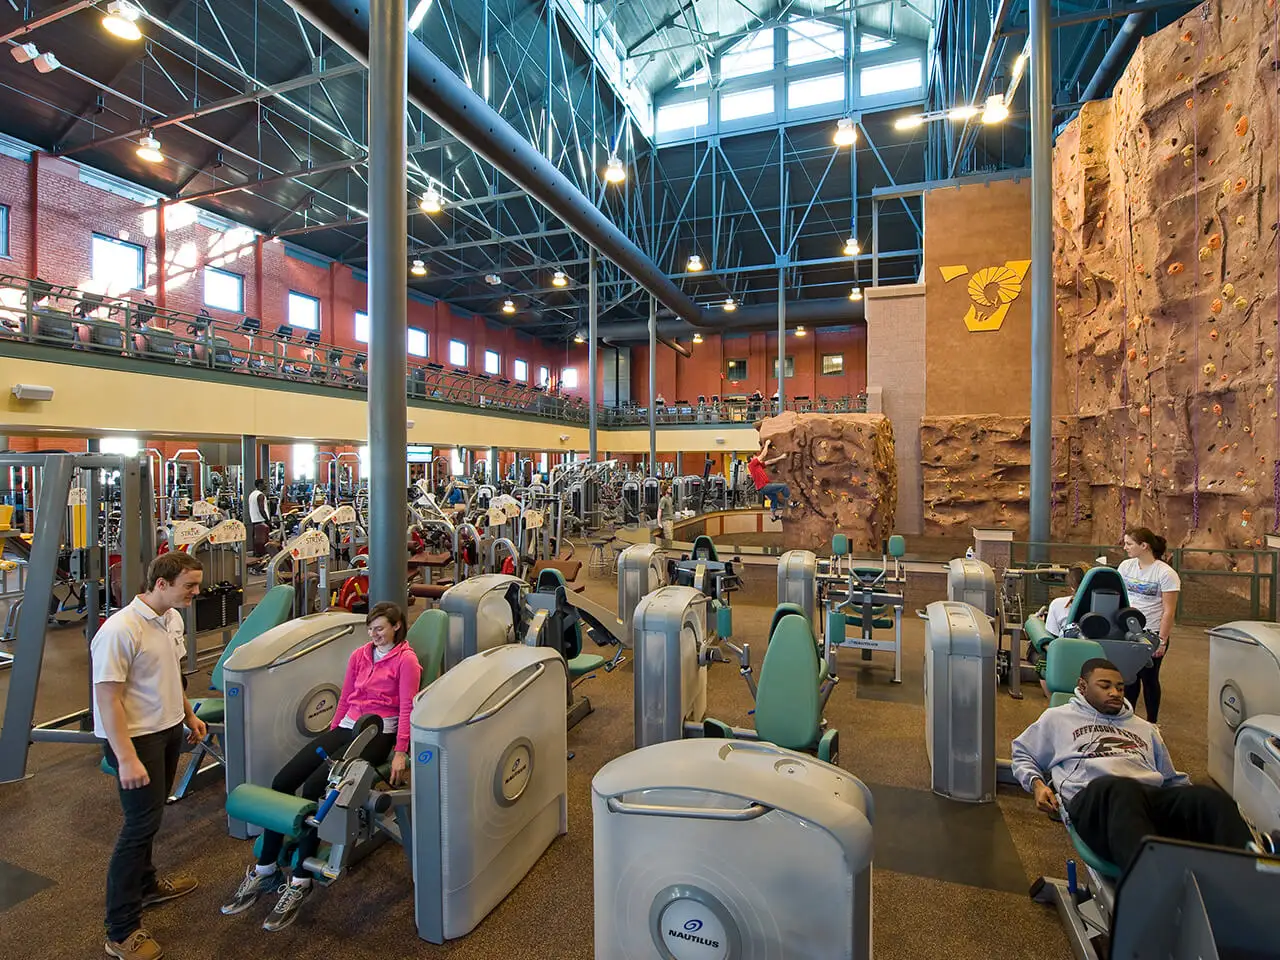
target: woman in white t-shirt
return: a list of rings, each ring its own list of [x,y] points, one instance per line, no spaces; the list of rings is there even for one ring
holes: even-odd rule
[[[1147,628],[1158,633],[1161,642],[1153,655],[1152,664],[1139,672],[1133,683],[1126,686],[1126,698],[1136,711],[1138,693],[1142,691],[1148,721],[1157,723],[1161,693],[1159,673],[1167,648],[1176,611],[1180,582],[1178,575],[1163,559],[1167,544],[1164,538],[1143,527],[1128,530],[1123,539],[1123,546],[1128,556],[1117,568],[1125,584],[1130,604],[1144,614]]]

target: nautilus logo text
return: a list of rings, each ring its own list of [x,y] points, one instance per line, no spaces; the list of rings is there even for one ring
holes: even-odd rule
[[[683,925],[684,929],[680,930],[668,928],[667,933],[669,937],[681,940],[715,949],[720,947],[720,941],[697,936],[696,931],[700,931],[703,925],[702,921],[692,918]]]

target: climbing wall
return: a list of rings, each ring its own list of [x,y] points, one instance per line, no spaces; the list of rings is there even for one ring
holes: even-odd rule
[[[1013,530],[1017,538],[1025,538],[1029,527],[1030,421],[1027,417],[988,416],[925,417],[921,422],[922,476],[926,535],[968,538],[973,527],[1003,527]],[[1073,462],[1070,451],[1079,449],[1075,422],[1058,418],[1054,425],[1053,458],[1054,528],[1061,529],[1068,511],[1079,507],[1085,517],[1090,510],[1091,493],[1087,485],[1068,483]],[[1081,504],[1076,500],[1081,494],[1086,500]]]
[[[1087,104],[1059,137],[1055,153],[1055,277],[1066,367],[1056,371],[1065,381],[1072,451],[1062,468],[1067,509],[1056,512],[1055,536],[1110,543],[1124,525],[1144,524],[1165,533],[1171,545],[1218,547],[1262,546],[1264,534],[1275,529],[1280,483],[1280,423],[1277,419],[1277,228],[1280,206],[1277,109],[1280,104],[1280,37],[1275,0],[1212,0],[1141,43],[1110,101]],[[1072,506],[1082,484],[1086,509]]]
[[[897,501],[897,472],[891,421],[879,414],[800,414],[790,412],[762,421],[760,437],[773,443],[769,456],[786,455],[784,460],[769,467],[770,479],[788,483],[795,505],[784,514],[783,539],[786,549],[828,550],[833,533],[846,533],[857,553],[879,555],[882,539],[893,533],[892,527]]]

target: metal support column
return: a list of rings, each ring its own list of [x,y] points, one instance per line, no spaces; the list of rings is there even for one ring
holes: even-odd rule
[[[597,375],[598,323],[598,271],[597,252],[593,246],[589,249],[588,268],[589,275],[588,294],[588,371],[589,403],[588,416],[589,438],[589,462],[596,462],[598,453],[597,442],[598,417],[597,400],[598,379]]]
[[[370,318],[368,413],[370,456],[370,603],[388,600],[404,605],[407,598],[407,558],[403,545],[408,496],[402,473],[407,442],[407,359],[404,347],[407,328],[407,232],[405,200],[407,141],[405,104],[407,97],[407,0],[373,0],[370,6],[369,53],[369,144],[368,307]]]
[[[1053,244],[1052,201],[1053,98],[1050,0],[1030,0],[1031,78],[1030,100],[1031,116],[1032,217],[1031,222],[1031,305],[1032,315],[1031,382],[1030,519],[1029,538],[1033,545],[1032,559],[1042,559],[1035,545],[1049,543],[1051,510],[1052,379],[1054,308],[1052,253]]]
[[[779,268],[778,275],[777,308],[778,314],[777,397],[776,414],[780,416],[784,409],[785,401],[785,370],[786,348],[786,296],[785,283],[786,273],[785,268]]]
[[[241,552],[240,576],[242,584],[247,584],[249,556],[253,549],[254,539],[253,525],[249,505],[249,499],[258,478],[257,440],[255,436],[241,435],[241,516],[248,532],[248,540]]]
[[[650,296],[648,326],[648,419],[649,441],[649,476],[656,477],[656,355],[657,299]]]

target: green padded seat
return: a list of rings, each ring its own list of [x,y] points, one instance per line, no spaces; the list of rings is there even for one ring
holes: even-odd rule
[[[900,535],[893,535],[888,538],[888,555],[894,558],[902,558],[905,554],[906,550],[905,545],[905,539]]]
[[[410,627],[406,635],[406,640],[416,655],[422,670],[420,689],[424,688],[440,676],[443,670],[443,662],[447,644],[449,619],[447,612],[438,608],[433,608],[423,612]]]
[[[848,537],[843,534],[834,534],[832,540],[832,554],[835,556],[843,556],[850,553]]]
[[[704,534],[695,538],[692,548],[691,554],[691,558],[695,560],[702,560],[714,562],[718,562],[718,554],[714,543],[710,537]]]
[[[1046,646],[1056,638],[1048,632],[1044,620],[1036,615],[1027,618],[1023,625],[1026,636],[1034,648],[1044,655]]]
[[[576,640],[574,656],[565,658],[571,679],[575,680],[601,668],[608,662],[606,657],[596,654],[582,653],[583,641],[583,633],[580,619],[575,625]],[[568,585],[561,570],[553,568],[544,568],[539,574],[538,582],[535,588],[547,588],[552,584],[568,589]]]
[[[1081,667],[1089,659],[1105,657],[1103,649],[1096,641],[1068,637],[1056,638],[1047,648],[1045,681],[1050,693],[1050,707],[1056,707],[1068,702],[1076,689]]]
[[[1072,842],[1077,852],[1086,863],[1105,878],[1117,879],[1122,875],[1122,870],[1114,864],[1103,859],[1090,848],[1078,834],[1072,825],[1068,822],[1067,829]]]
[[[297,837],[305,827],[307,817],[315,813],[317,802],[252,784],[240,784],[227,796],[226,813],[233,819],[241,820],[290,837]]]
[[[273,587],[243,621],[219,657],[211,673],[211,688],[223,691],[223,670],[225,662],[236,649],[272,629],[288,621],[292,617],[294,598],[294,586],[283,584]],[[197,698],[191,702],[196,716],[208,723],[223,723],[225,716],[223,698],[219,697]]]
[[[820,687],[825,673],[823,664],[816,652],[816,643],[811,625],[803,616],[787,613],[778,619],[772,632],[760,671],[757,691],[755,715],[756,730],[762,740],[790,749],[808,751],[818,750],[820,759],[830,762],[835,731],[821,732],[821,696]]]

